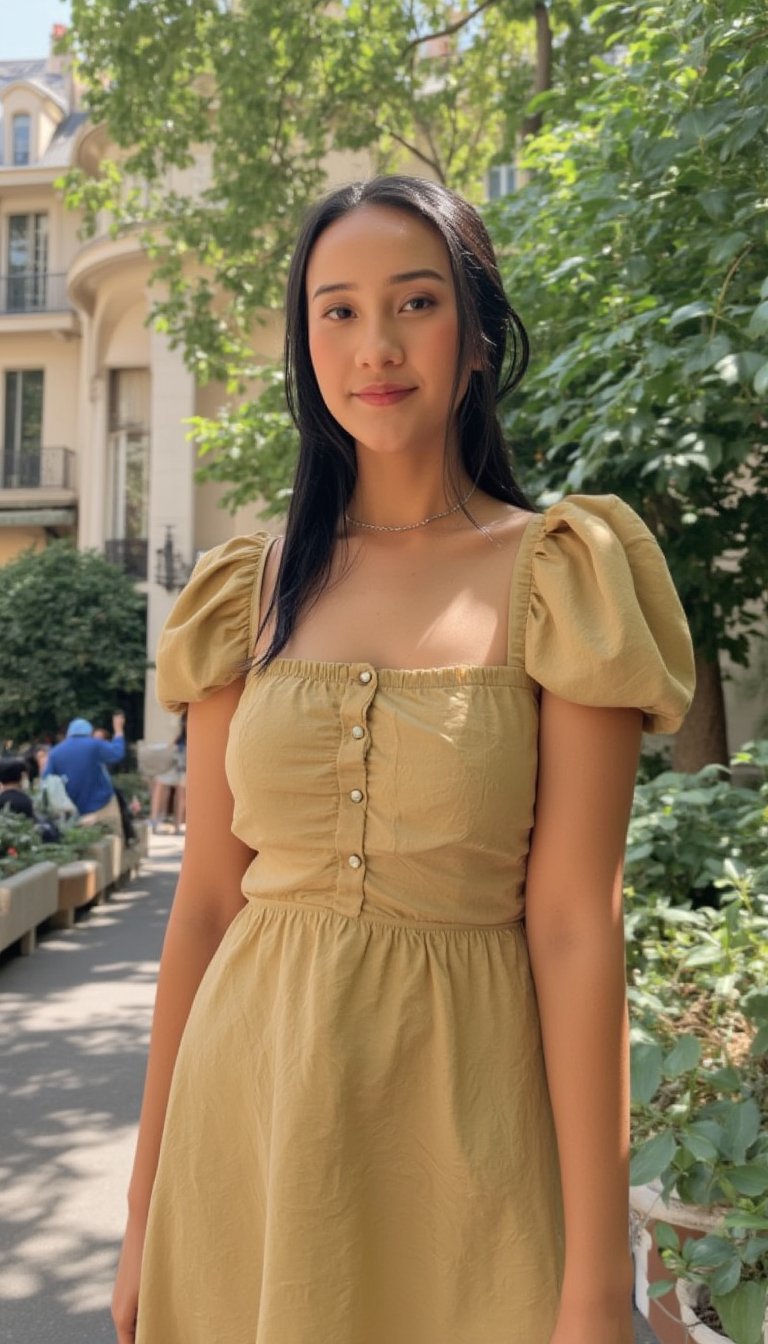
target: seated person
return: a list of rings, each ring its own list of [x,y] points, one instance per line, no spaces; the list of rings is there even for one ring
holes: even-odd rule
[[[113,741],[106,741],[93,736],[93,726],[88,720],[77,718],[71,721],[68,727],[66,740],[52,747],[43,771],[43,780],[52,775],[60,775],[65,779],[67,791],[80,812],[80,824],[104,823],[118,835],[122,835],[122,821],[111,777],[104,767],[120,762],[125,755],[124,714],[113,714]]]
[[[26,763],[21,757],[0,758],[0,808],[26,816],[31,820],[36,820],[32,799],[25,790]]]
[[[37,816],[32,799],[25,788],[28,765],[23,758],[2,758],[0,762],[0,810],[7,810],[26,817],[35,824],[44,842],[56,842],[62,837],[56,822]]]

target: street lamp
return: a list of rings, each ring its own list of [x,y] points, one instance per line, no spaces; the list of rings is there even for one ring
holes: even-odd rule
[[[179,552],[174,548],[173,525],[166,525],[166,531],[164,544],[156,549],[155,582],[168,592],[179,591],[186,585],[192,566],[187,564]]]

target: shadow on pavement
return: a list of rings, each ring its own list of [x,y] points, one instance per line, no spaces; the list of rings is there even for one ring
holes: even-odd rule
[[[115,1344],[109,1306],[123,1228],[126,1192],[132,1164],[160,952],[181,854],[181,840],[155,839],[141,875],[107,902],[82,915],[72,930],[44,932],[32,957],[4,958],[0,964],[0,1093],[3,1117],[2,1158],[0,1162],[0,1294],[5,1344]]]

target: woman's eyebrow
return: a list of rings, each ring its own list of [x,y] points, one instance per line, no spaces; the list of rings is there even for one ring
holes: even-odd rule
[[[395,274],[389,277],[386,282],[389,286],[409,282],[419,279],[432,279],[446,284],[446,277],[429,267],[417,270]],[[352,282],[335,282],[335,283],[319,286],[312,295],[313,300],[321,295],[333,292],[357,290],[360,286]]]

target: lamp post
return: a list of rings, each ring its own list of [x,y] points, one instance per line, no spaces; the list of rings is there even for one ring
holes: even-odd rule
[[[173,525],[166,525],[164,544],[156,549],[155,582],[168,592],[179,591],[184,587],[191,571],[191,566],[186,563],[180,553],[174,548]]]

